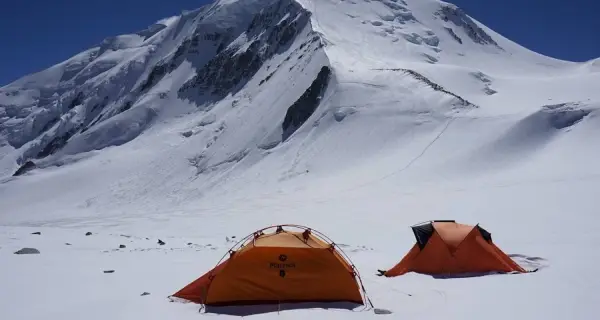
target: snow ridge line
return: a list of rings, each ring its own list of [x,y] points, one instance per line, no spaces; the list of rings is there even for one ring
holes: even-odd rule
[[[450,95],[454,97],[459,100],[462,105],[466,107],[479,108],[479,106],[467,100],[456,94],[445,89],[445,88],[429,79],[421,74],[415,71],[410,69],[400,68],[380,68],[376,69],[370,69],[377,71],[400,71],[405,73],[422,82],[434,90],[440,92]]]

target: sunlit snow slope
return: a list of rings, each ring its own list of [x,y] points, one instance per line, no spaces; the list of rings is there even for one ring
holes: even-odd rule
[[[193,319],[199,306],[170,303],[164,298],[207,271],[231,247],[231,236],[243,237],[259,228],[279,223],[303,224],[318,229],[343,245],[358,267],[375,306],[394,311],[388,317],[430,319],[508,319],[593,319],[595,294],[600,288],[594,265],[600,262],[600,237],[595,229],[600,185],[600,89],[600,70],[596,59],[582,64],[558,60],[535,53],[494,32],[452,4],[431,0],[222,0],[176,17],[167,18],[136,34],[117,36],[48,69],[0,88],[0,260],[7,271],[0,274],[0,308],[4,319],[79,319],[83,311],[91,319]],[[409,226],[430,219],[451,219],[470,224],[480,223],[493,234],[495,243],[528,269],[540,267],[537,273],[442,280],[415,274],[390,279],[375,277],[376,271],[396,264],[415,242]],[[377,316],[370,312],[304,310],[283,312],[279,316],[347,319]],[[41,255],[21,256],[12,253],[26,245],[39,248]],[[168,242],[165,246],[156,245],[157,237]],[[44,301],[35,308],[26,307],[34,301]],[[116,269],[114,274],[101,273],[106,269]]]

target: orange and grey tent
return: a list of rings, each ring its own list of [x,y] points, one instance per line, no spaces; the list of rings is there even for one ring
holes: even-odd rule
[[[368,300],[358,271],[337,245],[321,233],[306,227],[294,225],[280,225],[269,232],[274,226],[257,231],[241,240],[219,261],[215,267],[174,294],[174,297],[201,304],[205,307],[241,306],[248,305],[275,305],[295,303],[349,303],[354,306],[365,305]]]
[[[397,265],[386,271],[379,270],[381,275],[388,277],[399,276],[409,272],[413,272],[431,275],[442,275],[467,274],[527,272],[516,263],[492,242],[491,234],[478,224],[474,226],[457,223],[453,220],[437,220],[411,227],[417,242]]]

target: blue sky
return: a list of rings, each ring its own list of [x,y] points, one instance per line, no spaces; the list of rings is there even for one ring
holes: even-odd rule
[[[71,0],[7,0],[0,11],[0,86],[15,80],[21,76],[45,69],[99,43],[107,37],[143,29],[158,19],[178,14],[185,9],[194,9],[208,2],[207,0],[113,0],[93,1]],[[597,17],[600,6],[600,0],[448,0],[461,7],[469,14],[489,27],[518,43],[535,51],[557,58],[575,61],[583,61],[600,56],[600,21]]]

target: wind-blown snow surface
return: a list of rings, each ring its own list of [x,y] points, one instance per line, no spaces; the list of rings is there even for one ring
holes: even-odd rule
[[[0,88],[0,257],[4,271],[0,275],[0,308],[4,319],[111,319],[198,318],[197,305],[170,303],[164,298],[207,271],[233,245],[225,239],[240,238],[264,226],[282,223],[300,223],[324,232],[342,246],[360,270],[374,306],[394,311],[387,317],[431,319],[507,319],[592,319],[599,283],[594,266],[600,261],[600,237],[595,229],[600,185],[600,119],[600,73],[594,60],[583,64],[557,60],[534,53],[499,35],[448,3],[418,0],[346,1],[241,0],[222,1],[160,21],[138,34],[116,36],[53,67]],[[415,242],[408,226],[429,219],[453,219],[465,223],[479,223],[492,233],[495,243],[528,269],[541,267],[537,273],[442,280],[415,274],[390,279],[375,277],[376,270],[389,268],[399,261]],[[369,311],[301,310],[281,312],[281,318],[363,318],[376,315]],[[40,255],[13,255],[24,246],[40,249]]]

